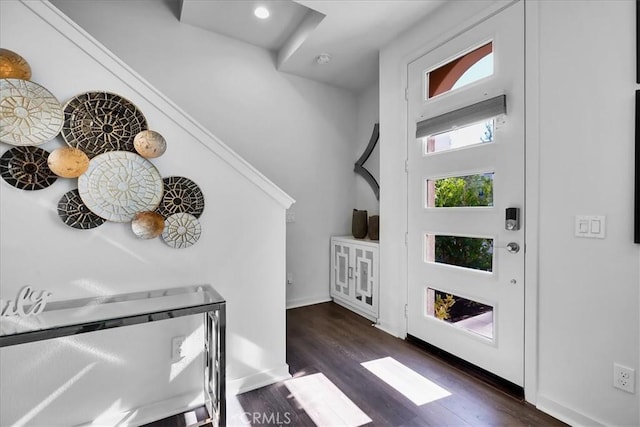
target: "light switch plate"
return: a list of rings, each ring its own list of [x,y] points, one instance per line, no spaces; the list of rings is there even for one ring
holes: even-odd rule
[[[605,216],[599,215],[576,215],[575,220],[575,237],[596,238],[604,239],[606,235],[605,232]]]

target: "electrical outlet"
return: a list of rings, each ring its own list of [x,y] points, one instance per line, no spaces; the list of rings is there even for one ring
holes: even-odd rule
[[[618,364],[614,362],[614,370],[613,383],[614,387],[621,389],[630,393],[635,393],[635,370]]]
[[[287,272],[287,285],[292,285],[293,283],[293,275],[290,271],[288,274]]]
[[[172,338],[171,345],[171,361],[176,362],[182,359],[182,348],[185,340],[185,336],[177,336]]]

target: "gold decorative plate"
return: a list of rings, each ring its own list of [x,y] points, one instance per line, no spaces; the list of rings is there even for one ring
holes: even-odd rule
[[[134,147],[138,154],[146,158],[155,158],[161,156],[166,150],[166,146],[167,146],[165,138],[158,132],[151,130],[145,130],[138,133],[134,138]]]
[[[138,237],[142,239],[150,239],[155,238],[161,235],[164,229],[165,222],[163,217],[159,213],[148,211],[140,212],[135,215],[131,223],[133,233]]]
[[[30,146],[42,144],[56,137],[60,132],[63,122],[63,111],[60,103],[48,90],[34,82],[18,79],[0,79],[0,141],[14,146]]]
[[[200,237],[201,233],[201,224],[195,216],[185,213],[176,213],[166,218],[164,230],[162,236],[164,242],[171,247],[178,249],[190,247],[196,243]]]
[[[103,153],[113,151],[126,151],[135,152],[134,143],[135,136],[140,132],[147,129],[146,119],[142,113],[133,103],[118,95],[106,92],[86,92],[71,99],[64,105],[64,125],[62,129],[62,136],[68,145],[81,149],[91,158]]]
[[[78,178],[78,188],[80,196],[88,208],[97,215],[107,220],[117,222],[130,222],[138,212],[155,210],[161,201],[163,193],[163,181],[158,171],[152,163],[135,153],[123,151],[115,151],[101,154],[92,159],[86,172]]]
[[[88,169],[89,159],[85,153],[78,149],[73,147],[65,146],[57,149],[50,153],[48,157],[48,165],[52,172],[61,177],[66,178],[76,178],[83,174]]]
[[[0,48],[0,78],[4,78],[6,79],[10,78],[26,80],[30,80],[32,75],[31,68],[27,61],[20,55],[8,49]]]

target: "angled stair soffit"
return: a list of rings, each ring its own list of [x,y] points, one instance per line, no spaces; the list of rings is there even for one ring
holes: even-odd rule
[[[311,35],[326,16],[295,1],[287,0],[271,1],[267,3],[271,11],[270,22],[261,22],[256,20],[253,15],[253,8],[258,4],[250,1],[220,0],[213,2],[203,2],[199,0],[182,0],[179,20],[184,23],[195,26],[266,49],[274,53],[276,69],[296,74],[295,70],[287,68],[287,63]]]
[[[271,197],[286,210],[296,201],[287,194],[204,127],[156,89],[148,82],[123,62],[103,45],[49,2],[45,0],[35,1],[29,1],[21,0],[23,4],[29,8],[46,22],[101,64],[145,99],[153,104],[186,132],[190,134],[206,148]]]
[[[272,11],[271,16],[265,21],[255,20],[252,9],[261,2],[252,1],[218,0],[214,1],[182,0],[180,21],[266,49],[274,54],[277,70],[328,84],[358,93],[375,83],[378,77],[378,59],[379,49],[391,41],[395,37],[446,2],[442,0],[383,1],[375,0],[342,1],[334,0],[272,0],[264,2]],[[321,53],[329,53],[332,60],[327,64],[320,64],[316,60]]]

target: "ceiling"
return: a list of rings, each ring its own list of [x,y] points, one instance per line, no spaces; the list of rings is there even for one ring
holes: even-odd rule
[[[405,30],[415,24],[447,0],[239,0],[182,0],[180,18],[182,22],[246,42],[273,52],[278,70],[329,84],[359,93],[378,80],[378,51]],[[271,14],[269,18],[260,21],[253,14],[253,10],[260,5],[266,6]],[[320,65],[316,59],[322,53],[330,54],[330,62]]]

